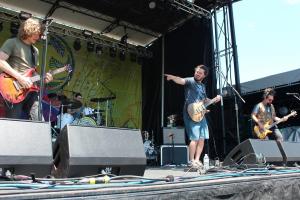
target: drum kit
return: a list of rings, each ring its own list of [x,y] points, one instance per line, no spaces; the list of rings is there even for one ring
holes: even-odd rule
[[[149,135],[148,131],[144,131],[142,132],[144,140],[143,144],[144,146],[144,150],[147,160],[147,165],[148,163],[154,165],[157,161],[158,156],[158,152],[155,147],[153,134],[152,132],[151,140],[149,139]]]
[[[67,99],[63,101],[62,102],[60,108],[62,114],[61,115],[57,115],[57,126],[55,126],[61,130],[66,124],[85,126],[93,126],[91,127],[100,126],[107,126],[108,105],[108,101],[111,100],[115,99],[117,97],[103,97],[101,98],[93,98],[89,100],[92,102],[97,103],[97,108],[95,109],[88,107],[83,107],[83,105],[80,101]],[[100,109],[100,103],[105,102],[106,100],[106,110]],[[103,113],[105,112],[106,119],[103,119]]]

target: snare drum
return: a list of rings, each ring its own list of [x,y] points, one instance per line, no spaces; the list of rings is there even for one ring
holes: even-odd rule
[[[85,126],[89,126],[93,127],[97,126],[97,124],[95,120],[93,118],[89,117],[83,117],[79,119],[76,123],[76,125]],[[73,124],[75,124],[74,122]]]

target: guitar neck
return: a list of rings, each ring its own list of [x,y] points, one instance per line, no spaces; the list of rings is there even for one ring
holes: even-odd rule
[[[217,97],[214,98],[210,100],[208,101],[210,102],[205,103],[204,106],[207,107],[214,103],[215,102]]]
[[[283,118],[275,122],[268,126],[268,130],[269,129],[282,122],[283,122],[284,119]],[[293,113],[289,113],[291,114],[284,116],[288,118],[294,115]]]
[[[59,68],[49,72],[51,75],[54,75],[62,72],[65,71],[65,67],[60,67],[62,68]],[[32,82],[36,82],[40,80],[40,75],[36,75],[30,78]]]

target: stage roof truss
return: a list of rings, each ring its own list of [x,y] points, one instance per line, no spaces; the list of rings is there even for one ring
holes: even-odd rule
[[[100,45],[103,47],[111,47],[128,52],[128,53],[132,53],[139,57],[152,57],[152,52],[149,51],[145,48],[141,46],[136,46],[128,44],[128,45],[121,44],[119,41],[113,40],[98,33],[94,33],[92,37],[87,37],[82,34],[83,30],[76,27],[73,27],[62,24],[53,21],[49,27],[49,32],[63,36],[68,36],[72,37],[77,38],[84,41],[93,41],[96,45]],[[0,11],[0,19],[9,22],[19,22],[18,16],[19,14],[18,12],[11,10],[6,9],[8,8],[1,8]]]
[[[200,18],[204,17],[208,19],[212,18],[211,17],[211,13],[207,10],[204,9],[197,5],[186,0],[171,0],[171,5],[178,9],[182,10],[188,13],[198,17]]]

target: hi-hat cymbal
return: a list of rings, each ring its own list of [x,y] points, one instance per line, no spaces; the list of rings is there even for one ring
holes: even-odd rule
[[[99,113],[104,112],[106,111],[102,109],[96,110],[98,109],[94,109],[93,113]]]
[[[115,96],[111,96],[109,97],[95,98],[91,98],[90,101],[93,102],[104,102],[104,101],[116,99],[116,97]]]
[[[76,109],[81,107],[82,105],[82,103],[76,100],[67,100],[63,102],[62,105],[62,106],[67,107],[71,109]]]

